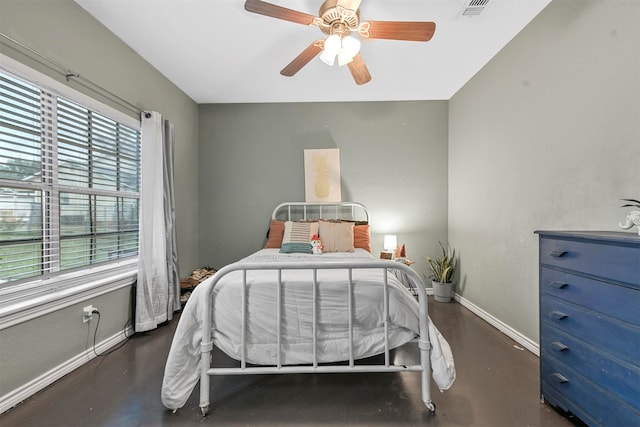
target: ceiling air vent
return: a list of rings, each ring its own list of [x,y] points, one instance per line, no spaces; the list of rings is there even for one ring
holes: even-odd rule
[[[486,7],[490,0],[468,0],[461,14],[463,16],[471,17],[480,15]]]

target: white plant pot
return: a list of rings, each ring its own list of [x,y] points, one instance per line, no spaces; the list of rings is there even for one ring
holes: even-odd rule
[[[453,283],[443,283],[432,281],[432,285],[434,293],[434,297],[435,301],[440,302],[450,302],[453,297]]]

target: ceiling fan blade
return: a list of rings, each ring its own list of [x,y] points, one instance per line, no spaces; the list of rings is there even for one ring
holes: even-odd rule
[[[353,59],[353,61],[347,64],[350,71],[357,85],[361,85],[367,83],[371,80],[371,76],[367,67],[365,63],[360,54],[357,54]]]
[[[302,68],[314,58],[323,50],[324,46],[324,40],[317,40],[310,45],[304,50],[290,63],[280,72],[281,75],[290,77],[294,75]]]
[[[245,10],[254,13],[280,19],[305,25],[309,25],[313,24],[315,16],[269,3],[259,0],[245,0]]]
[[[363,37],[378,39],[402,40],[411,41],[429,41],[433,36],[436,26],[435,22],[419,22],[397,21],[366,21],[361,24],[359,30],[359,34]]]

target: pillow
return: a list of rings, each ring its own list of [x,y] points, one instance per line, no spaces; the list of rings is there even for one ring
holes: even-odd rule
[[[267,236],[268,238],[267,242],[264,248],[280,248],[282,243],[284,232],[284,221],[272,220]]]
[[[371,253],[370,240],[370,234],[369,225],[354,225],[354,247],[364,249]]]
[[[283,253],[312,253],[311,239],[313,235],[318,234],[318,223],[305,223],[286,221],[284,224],[284,232],[280,252]]]
[[[336,223],[332,222],[319,222],[319,236],[323,246],[323,252],[327,253],[334,252],[354,252],[354,224],[347,222]]]

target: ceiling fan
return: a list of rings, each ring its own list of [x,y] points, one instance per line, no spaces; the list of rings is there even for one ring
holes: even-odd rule
[[[359,53],[360,41],[350,34],[357,33],[360,37],[372,39],[383,39],[426,42],[432,38],[436,26],[434,22],[386,21],[366,21],[360,22],[359,11],[361,0],[327,0],[321,5],[317,16],[312,15],[259,0],[245,0],[245,9],[250,12],[305,25],[317,26],[328,38],[314,41],[280,72],[284,76],[292,77],[308,63],[319,54],[322,61],[332,66],[337,58],[339,65],[347,65],[357,85],[365,84],[371,80],[371,76],[365,63]]]

